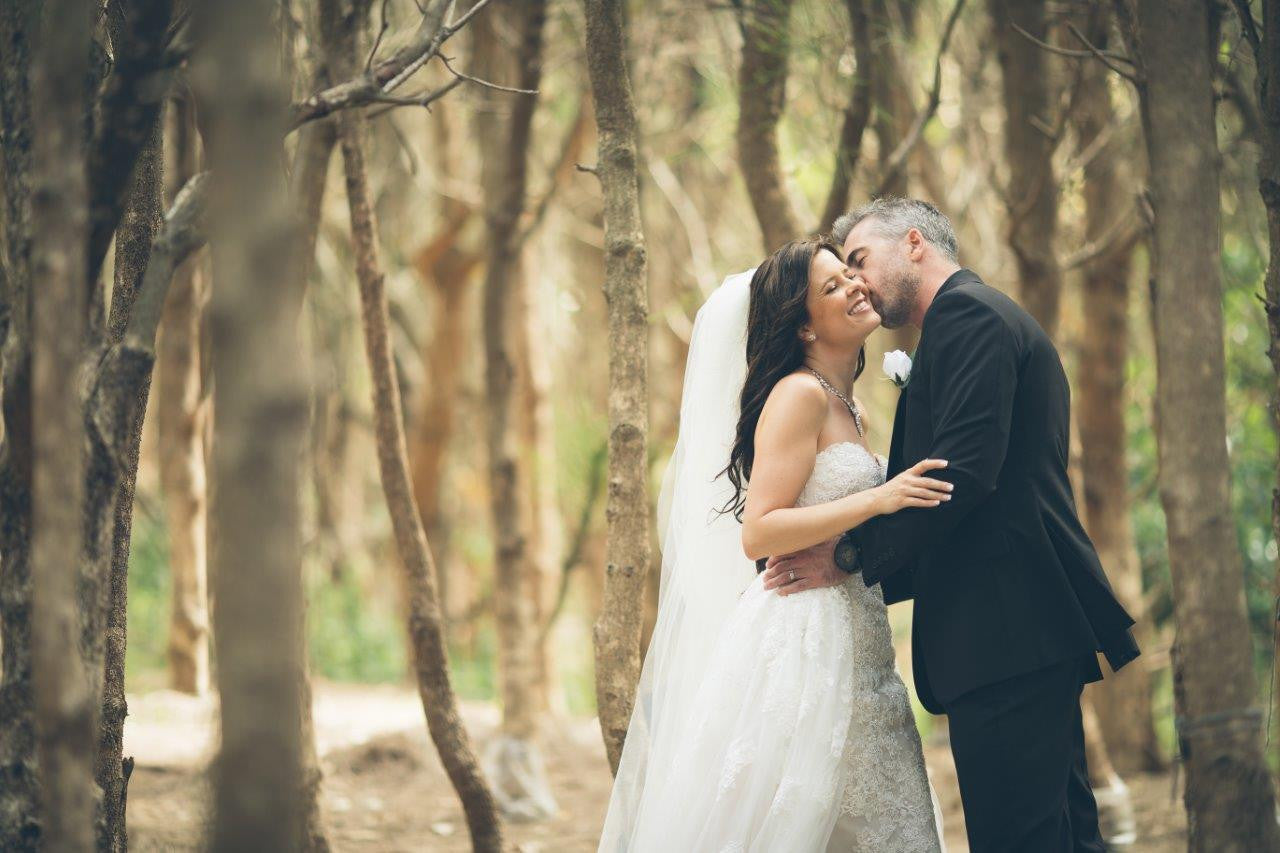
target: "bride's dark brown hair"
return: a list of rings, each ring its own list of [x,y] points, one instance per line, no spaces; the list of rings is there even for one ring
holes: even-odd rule
[[[746,349],[747,370],[740,401],[740,415],[728,465],[719,474],[727,474],[734,487],[734,495],[719,512],[731,512],[741,522],[745,504],[744,492],[754,464],[754,434],[764,405],[776,382],[803,366],[805,351],[799,335],[799,328],[809,320],[806,304],[811,266],[819,251],[828,251],[843,263],[839,249],[824,236],[791,241],[777,250],[758,267],[750,283]],[[854,379],[861,374],[865,366],[865,351],[860,349]]]

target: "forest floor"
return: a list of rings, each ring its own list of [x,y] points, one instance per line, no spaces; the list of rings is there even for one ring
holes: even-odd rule
[[[314,685],[316,734],[324,774],[323,809],[331,842],[337,851],[467,851],[470,847],[463,815],[428,739],[416,690],[398,685],[353,685],[318,682]],[[129,712],[125,728],[125,753],[137,760],[128,791],[129,846],[134,851],[181,851],[202,849],[210,793],[207,769],[217,740],[215,700],[162,691],[128,696]],[[595,719],[576,716],[553,721],[545,734],[545,760],[560,814],[549,822],[510,825],[508,837],[523,853],[594,851],[609,795],[610,775]],[[1127,850],[1156,853],[1186,850],[1186,830],[1180,790],[1175,792],[1169,774],[1130,777],[1140,840]],[[925,745],[931,774],[943,807],[948,849],[966,852],[962,815],[950,755],[945,743]],[[463,716],[481,751],[494,735],[499,719],[495,705],[465,702]]]

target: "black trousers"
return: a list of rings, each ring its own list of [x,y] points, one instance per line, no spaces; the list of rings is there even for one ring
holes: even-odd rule
[[[1079,701],[1087,662],[1073,660],[970,691],[947,705],[951,743],[963,805],[969,843],[972,853],[1106,851],[1099,830],[1096,804],[1089,782]]]

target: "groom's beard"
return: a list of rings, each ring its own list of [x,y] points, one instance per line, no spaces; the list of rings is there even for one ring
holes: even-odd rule
[[[888,329],[896,329],[908,324],[911,312],[920,284],[920,276],[905,266],[888,274],[878,289],[881,295],[880,304],[872,304],[881,318],[881,327]]]

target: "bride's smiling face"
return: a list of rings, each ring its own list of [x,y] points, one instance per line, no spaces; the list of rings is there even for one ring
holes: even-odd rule
[[[809,337],[832,344],[848,344],[853,347],[860,346],[870,332],[880,325],[880,317],[872,306],[865,282],[828,250],[820,250],[814,256],[810,268],[806,305],[809,320],[800,329],[801,340],[813,344]]]

